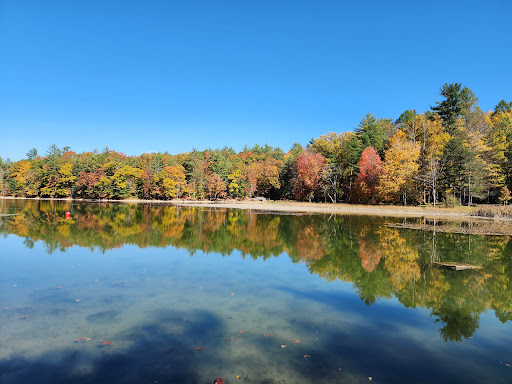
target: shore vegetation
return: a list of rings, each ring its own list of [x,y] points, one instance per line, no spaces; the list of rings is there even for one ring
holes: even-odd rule
[[[512,198],[512,103],[501,100],[493,111],[485,112],[478,105],[478,99],[471,90],[458,83],[443,84],[440,90],[440,99],[430,110],[420,113],[414,110],[406,110],[396,119],[377,117],[369,112],[351,132],[338,133],[330,132],[313,139],[306,147],[296,143],[287,151],[267,145],[247,147],[238,152],[231,148],[196,150],[174,155],[167,153],[145,153],[139,156],[129,156],[108,148],[78,153],[67,147],[50,146],[43,155],[35,148],[29,149],[24,160],[15,161],[0,158],[0,194],[4,196],[51,198],[98,199],[122,200],[127,199],[162,200],[184,199],[189,200],[263,199],[376,205],[380,204],[444,207],[479,206],[473,211],[481,217],[512,217],[511,209],[507,206]]]

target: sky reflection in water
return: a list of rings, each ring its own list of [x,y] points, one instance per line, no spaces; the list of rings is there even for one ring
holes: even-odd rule
[[[0,374],[4,383],[132,382],[209,383],[221,376],[225,382],[278,383],[336,383],[368,381],[369,376],[376,382],[509,382],[512,374],[509,344],[512,340],[510,313],[511,244],[506,237],[484,237],[440,234],[385,227],[386,219],[360,216],[288,215],[255,214],[238,210],[86,204],[1,200],[2,211],[22,214],[1,218],[1,260],[0,283],[1,329]],[[482,270],[455,272],[432,266],[435,260],[465,261],[485,266]],[[72,211],[72,220],[64,219],[66,210]]]

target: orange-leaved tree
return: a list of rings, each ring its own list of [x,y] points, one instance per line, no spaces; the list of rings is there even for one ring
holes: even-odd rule
[[[219,197],[226,197],[226,185],[222,179],[217,173],[214,172],[206,176],[207,188],[208,193],[210,200],[215,199]]]

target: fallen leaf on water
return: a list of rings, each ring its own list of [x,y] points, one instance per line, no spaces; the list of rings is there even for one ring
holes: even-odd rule
[[[90,337],[86,337],[85,339],[86,341],[90,341],[92,339]]]
[[[242,377],[238,375],[236,376],[238,380],[239,379]]]
[[[26,315],[24,315],[19,318],[21,319],[26,319],[30,316]]]
[[[84,340],[82,337],[80,337],[75,340],[78,342]]]
[[[298,339],[295,339],[297,340],[294,340],[293,344],[301,343],[299,342],[302,340]]]
[[[7,307],[3,307],[3,310],[7,310],[9,308]]]
[[[104,346],[111,344],[111,341],[104,341],[103,340],[102,345],[106,345]]]
[[[239,331],[240,334],[244,333],[244,331]]]
[[[286,348],[286,345],[281,345],[281,348]]]
[[[234,295],[236,293],[231,293],[231,295]]]
[[[511,365],[506,363],[505,365],[509,367],[511,367]]]
[[[368,377],[368,380],[371,381],[372,379],[372,377]]]
[[[264,334],[264,337],[269,338],[271,337],[271,334]]]
[[[81,301],[81,299],[77,299],[74,301],[79,302]]]
[[[57,289],[62,289],[63,287],[62,286],[58,286]]]
[[[230,338],[226,338],[225,341],[228,342],[230,341]]]
[[[341,372],[343,371],[343,368],[342,369],[341,367],[337,369]]]
[[[306,359],[306,360],[311,357],[310,355],[306,354],[304,355],[304,359]]]
[[[214,384],[224,384],[224,382],[222,378],[217,378],[216,380],[215,378]]]
[[[204,346],[196,346],[195,349],[197,351],[204,351],[205,347],[204,349]]]

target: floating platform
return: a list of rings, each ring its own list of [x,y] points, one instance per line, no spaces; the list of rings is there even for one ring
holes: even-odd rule
[[[433,264],[455,270],[461,270],[476,269],[480,269],[484,268],[482,266],[466,264],[462,263],[454,262],[433,262]]]

